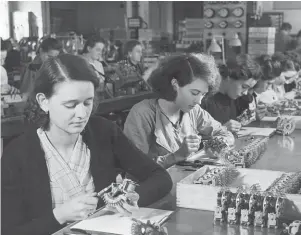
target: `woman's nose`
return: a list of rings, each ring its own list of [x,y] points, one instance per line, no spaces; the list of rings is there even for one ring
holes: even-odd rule
[[[87,112],[86,111],[86,107],[82,104],[78,104],[76,107],[76,116],[82,118],[84,118],[85,117]]]
[[[244,90],[242,93],[242,95],[247,95],[248,94],[248,90]]]

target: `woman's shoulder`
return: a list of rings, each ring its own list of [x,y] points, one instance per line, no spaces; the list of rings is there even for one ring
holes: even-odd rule
[[[24,161],[27,161],[28,157],[29,150],[33,152],[36,147],[37,149],[40,147],[37,134],[36,132],[36,128],[31,126],[32,127],[27,128],[24,133],[23,133],[9,142],[7,146],[3,149],[2,158],[2,162],[8,162],[6,161],[13,162],[17,162],[22,159],[27,159]]]
[[[139,116],[150,117],[154,117],[156,113],[156,106],[157,100],[155,99],[145,99],[136,104],[131,108],[130,113],[135,113],[139,115]]]
[[[201,102],[201,107],[206,110],[209,108],[211,108],[219,105],[219,104],[222,99],[222,97],[220,97],[220,93],[216,93],[214,94],[210,93],[209,95],[209,93],[204,97],[203,98]]]
[[[145,99],[134,105],[131,109],[127,119],[135,119],[135,121],[143,120],[147,120],[149,122],[154,122],[156,114],[156,104],[157,100],[155,99]]]
[[[117,125],[111,121],[103,117],[99,116],[91,116],[87,124],[86,129],[90,127],[91,130],[94,131],[100,129],[103,131],[107,130],[109,131],[117,127]]]

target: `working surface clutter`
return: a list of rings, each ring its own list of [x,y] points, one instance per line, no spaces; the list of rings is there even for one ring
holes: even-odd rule
[[[132,229],[132,225],[135,223],[135,219],[145,223],[148,221],[160,225],[164,223],[171,215],[174,212],[170,211],[147,208],[141,208],[133,213],[131,217],[123,216],[119,213],[115,213],[105,209],[103,209],[101,213],[98,217],[84,220],[71,227],[71,229],[78,229],[86,231],[94,231],[107,233],[127,235],[135,235],[131,233]]]

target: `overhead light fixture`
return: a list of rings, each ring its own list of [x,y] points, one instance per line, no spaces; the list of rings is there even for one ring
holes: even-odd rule
[[[236,32],[232,38],[231,38],[229,42],[229,46],[236,47],[241,47],[242,45],[241,40],[240,40],[238,35]]]
[[[211,43],[208,49],[208,51],[210,54],[215,53],[221,53],[222,55],[222,63],[225,64],[225,52],[224,41],[224,37],[221,35],[213,35],[212,38]],[[217,39],[218,41],[220,43],[217,43]]]
[[[219,45],[214,37],[213,36],[211,43],[209,47],[209,51],[215,53],[221,53],[222,51],[221,47]]]

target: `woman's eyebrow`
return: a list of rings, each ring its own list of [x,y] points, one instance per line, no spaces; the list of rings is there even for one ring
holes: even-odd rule
[[[71,100],[67,100],[63,101],[63,103],[67,103],[76,102],[81,102],[78,100],[75,99]],[[93,100],[94,98],[95,97],[90,97],[86,99],[85,100],[85,101],[89,100]]]

